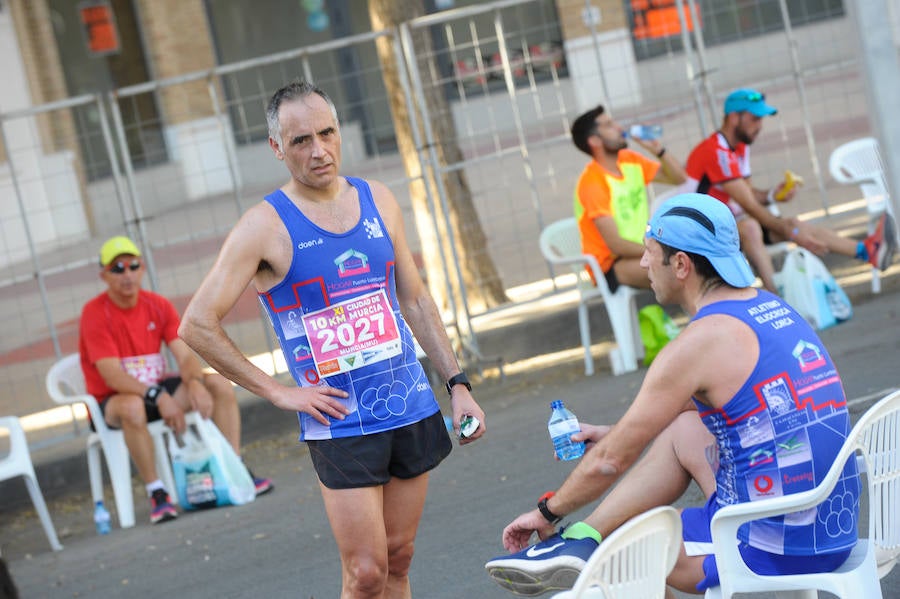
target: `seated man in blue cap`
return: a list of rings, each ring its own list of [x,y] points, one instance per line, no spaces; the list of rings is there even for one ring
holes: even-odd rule
[[[896,250],[896,232],[894,220],[885,212],[873,234],[860,241],[840,236],[831,230],[792,218],[781,218],[769,209],[776,197],[785,202],[794,197],[797,188],[785,189],[783,182],[768,190],[755,187],[751,180],[750,147],[762,129],[764,117],[776,115],[777,109],[766,102],[764,95],[753,89],[738,89],[728,95],[724,104],[724,116],[721,128],[697,145],[688,157],[685,169],[688,180],[681,190],[708,194],[728,205],[738,224],[742,248],[768,291],[776,292],[772,259],[764,245],[790,240],[818,255],[833,252],[868,262],[883,271],[891,264]]]
[[[701,593],[720,582],[711,543],[710,521],[722,506],[801,492],[814,487],[829,469],[851,429],[842,382],[828,353],[811,325],[776,295],[750,286],[755,279],[740,249],[735,220],[726,205],[707,195],[679,194],[661,205],[648,223],[642,262],[659,303],[680,305],[692,319],[678,337],[663,348],[650,367],[631,407],[613,426],[585,425],[571,438],[588,442],[589,450],[559,489],[542,495],[536,508],[517,516],[503,531],[502,542],[512,554],[491,559],[485,567],[497,583],[519,594],[532,595],[570,587],[601,540],[632,517],[657,506],[672,504],[694,480],[708,499],[705,505],[682,511],[684,546],[667,583],[685,593]],[[831,530],[821,517],[771,518],[755,521],[740,531],[740,550],[747,565],[763,575],[833,571],[845,561],[857,540],[859,484],[855,460],[849,460],[830,499],[845,507],[839,530]],[[561,518],[604,496],[609,493],[586,519],[556,531]],[[528,547],[534,532],[543,541]],[[811,368],[807,354],[816,356]],[[802,444],[784,441],[803,438]]]
[[[177,514],[170,497],[156,471],[153,444],[147,426],[148,422],[162,419],[173,431],[182,432],[186,429],[184,413],[193,410],[214,421],[236,452],[240,456],[240,414],[234,390],[230,382],[218,373],[205,373],[197,356],[177,335],[180,319],[174,306],[167,298],[141,288],[145,267],[140,250],[130,238],[117,236],[106,241],[100,249],[100,276],[108,288],[83,306],[79,329],[79,353],[87,391],[96,397],[108,425],[122,430],[130,454],[145,485],[150,502],[150,519],[153,524],[174,519]],[[167,373],[161,348],[164,342],[178,363],[178,374]],[[273,489],[271,479],[253,477],[257,495]]]

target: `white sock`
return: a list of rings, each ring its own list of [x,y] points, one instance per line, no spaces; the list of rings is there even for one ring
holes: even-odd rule
[[[154,491],[158,489],[165,489],[164,485],[160,479],[157,479],[152,482],[145,485],[146,492],[148,497],[151,497]]]

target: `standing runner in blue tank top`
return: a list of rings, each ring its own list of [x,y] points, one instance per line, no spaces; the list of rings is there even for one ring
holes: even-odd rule
[[[412,335],[402,316],[396,297],[393,246],[373,201],[369,185],[363,179],[345,177],[359,195],[361,217],[357,225],[345,233],[333,233],[316,226],[278,189],[264,199],[275,208],[291,235],[293,254],[290,271],[281,283],[258,296],[270,318],[293,377],[300,386],[318,385],[323,379],[328,385],[348,391],[349,397],[344,401],[350,412],[344,420],[334,420],[326,427],[307,414],[299,412],[302,440],[332,438],[374,433],[404,426],[434,414],[439,408],[426,376],[417,358]],[[330,335],[330,329],[305,331],[303,315],[354,298],[369,298],[383,290],[386,294],[400,333],[400,353],[386,359],[370,361],[366,349],[349,356],[364,366],[330,375],[321,375],[317,370],[309,335]]]
[[[452,443],[431,387],[417,360],[413,335],[445,383],[458,445],[473,443],[486,433],[485,414],[471,394],[472,388],[455,355],[436,304],[419,273],[405,236],[403,213],[392,192],[381,183],[341,175],[341,135],[336,109],[324,91],[305,81],[295,81],[274,92],[266,111],[270,148],[291,176],[285,184],[243,214],[224,242],[216,261],[187,308],[178,334],[224,376],[281,409],[297,414],[341,560],[340,597],[412,597],[409,575],[417,532],[429,489],[429,475],[451,451]],[[222,322],[251,283],[268,314],[296,384],[284,384],[252,363],[226,334]],[[294,530],[300,552],[313,550]],[[461,422],[478,422],[460,435]],[[319,578],[319,572],[301,571],[302,576]]]

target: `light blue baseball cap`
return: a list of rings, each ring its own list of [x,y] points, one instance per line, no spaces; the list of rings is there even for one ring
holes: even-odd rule
[[[724,105],[724,114],[727,115],[734,112],[749,112],[757,117],[761,117],[773,115],[777,113],[777,109],[765,102],[765,95],[753,89],[747,88],[741,88],[730,93],[726,99]]]
[[[647,227],[646,236],[670,247],[706,257],[723,280],[730,285],[739,288],[748,287],[756,280],[747,261],[741,251],[738,231],[735,220],[729,208],[722,202],[708,195],[696,193],[685,193],[674,196],[663,203],[652,216]]]

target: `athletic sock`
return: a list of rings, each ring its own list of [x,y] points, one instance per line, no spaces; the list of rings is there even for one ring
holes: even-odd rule
[[[869,261],[869,255],[864,243],[865,242],[859,241],[857,245],[856,251],[855,258],[862,261]]]
[[[145,485],[145,487],[148,497],[152,496],[153,492],[158,489],[165,489],[164,485],[160,479],[156,479],[156,480],[152,482]]]
[[[561,538],[576,540],[589,538],[594,540],[599,544],[602,539],[602,535],[595,529],[584,522],[579,521],[565,528],[561,534]]]

